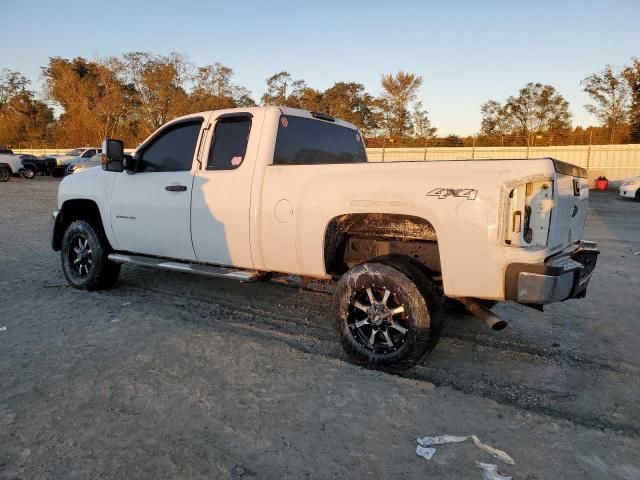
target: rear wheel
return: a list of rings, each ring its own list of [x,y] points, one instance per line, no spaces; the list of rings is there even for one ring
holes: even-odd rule
[[[88,290],[107,289],[112,287],[117,280],[120,270],[120,265],[111,261],[107,257],[110,249],[105,237],[95,230],[92,224],[84,220],[76,220],[69,224],[63,236],[61,248],[61,260],[64,274],[71,286],[78,289]]]
[[[635,199],[639,201],[640,201],[640,188],[636,191],[635,195]]]
[[[6,182],[10,180],[11,178],[11,172],[8,167],[4,166],[0,166],[0,182]]]
[[[347,272],[339,281],[334,294],[333,305],[333,326],[339,341],[352,360],[357,363],[373,367],[410,368],[437,343],[441,326],[440,303],[427,277],[409,264],[387,259],[382,259],[359,265]]]

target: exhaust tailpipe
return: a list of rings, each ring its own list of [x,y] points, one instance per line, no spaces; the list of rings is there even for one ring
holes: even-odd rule
[[[458,298],[457,300],[461,302],[465,306],[469,313],[478,319],[483,321],[486,326],[495,331],[499,331],[503,329],[508,325],[505,320],[498,316],[489,309],[477,301],[469,298]]]

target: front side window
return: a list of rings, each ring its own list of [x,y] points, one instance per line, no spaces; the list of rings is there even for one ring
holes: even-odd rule
[[[244,160],[247,148],[251,126],[251,118],[247,116],[233,117],[220,119],[217,121],[207,164],[207,170],[228,170],[238,168]]]
[[[169,127],[164,130],[145,147],[141,156],[142,166],[142,170],[152,172],[185,171],[191,170],[193,159],[202,122],[201,118],[200,120],[180,123]]]
[[[360,133],[356,130],[325,121],[295,116],[287,116],[281,115],[279,124],[274,155],[274,164],[322,164],[361,163],[367,161],[365,149]]]

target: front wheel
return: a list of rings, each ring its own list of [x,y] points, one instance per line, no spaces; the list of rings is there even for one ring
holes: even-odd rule
[[[440,303],[428,279],[416,269],[408,265],[395,264],[381,260],[358,265],[346,273],[337,284],[333,301],[333,326],[339,341],[354,362],[372,367],[410,368],[437,343],[442,321]]]
[[[75,220],[68,225],[63,236],[61,247],[61,256],[63,271],[66,278],[71,286],[78,289],[87,290],[108,289],[114,285],[120,272],[120,264],[111,261],[107,258],[110,249],[105,237],[97,231],[92,224],[84,220]]]
[[[22,176],[26,179],[34,179],[36,175],[36,171],[34,169],[30,168],[25,168],[22,173]]]
[[[0,166],[0,182],[8,182],[11,178],[11,172],[8,167]]]

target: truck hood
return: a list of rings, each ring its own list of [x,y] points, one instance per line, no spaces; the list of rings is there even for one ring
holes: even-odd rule
[[[55,159],[58,165],[66,165],[70,162],[77,159],[82,158],[77,156],[76,156],[60,155],[62,156],[55,157]]]

